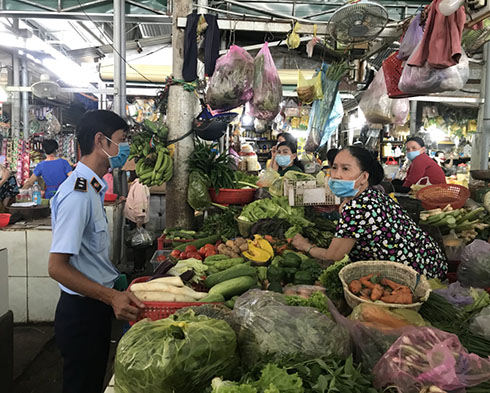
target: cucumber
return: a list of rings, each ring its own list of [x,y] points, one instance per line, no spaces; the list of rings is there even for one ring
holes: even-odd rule
[[[224,302],[225,300],[225,299],[221,294],[217,293],[213,294],[210,294],[204,298],[198,301],[201,302],[208,302],[213,303]]]
[[[252,277],[248,276],[242,276],[225,281],[221,282],[210,289],[209,294],[221,294],[226,300],[236,295],[240,295],[252,288],[256,286],[256,279]]]
[[[238,264],[218,273],[213,274],[209,276],[205,279],[204,283],[207,288],[210,288],[224,281],[229,280],[233,278],[244,276],[248,276],[255,277],[256,275],[256,269],[250,266],[247,266],[242,264]]]
[[[207,258],[204,262],[204,264],[210,267],[216,267],[220,270],[224,270],[234,265],[239,264],[245,262],[245,259],[241,257],[233,258],[227,257],[224,259],[208,261],[207,262]]]
[[[212,262],[229,259],[229,257],[225,255],[221,254],[215,254],[217,255],[212,255],[206,258],[205,257],[204,263],[207,264],[211,264],[211,262]]]
[[[190,245],[194,246],[198,249],[202,247],[206,244],[214,244],[219,240],[219,236],[217,235],[213,235],[205,238],[198,239],[192,242],[183,243],[183,244],[175,248],[177,250],[182,252],[185,251],[185,248]]]

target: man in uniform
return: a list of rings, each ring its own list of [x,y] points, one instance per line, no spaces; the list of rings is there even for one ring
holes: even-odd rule
[[[143,305],[131,292],[122,292],[112,289],[120,274],[109,260],[109,237],[107,220],[103,205],[107,183],[102,179],[110,167],[122,167],[129,156],[129,147],[125,140],[126,122],[114,112],[100,110],[88,111],[82,118],[77,128],[76,134],[82,156],[74,171],[59,188],[58,193],[52,198],[52,219],[53,237],[49,260],[49,275],[59,283],[61,294],[55,314],[55,330],[56,340],[64,360],[63,393],[102,393],[110,343],[111,323],[113,314],[117,319],[136,320]]]

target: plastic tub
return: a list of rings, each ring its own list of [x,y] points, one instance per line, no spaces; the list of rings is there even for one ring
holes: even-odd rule
[[[0,213],[0,227],[4,227],[8,225],[10,220],[11,214],[6,213],[2,213],[1,215]]]
[[[219,189],[219,194],[216,193],[214,187],[209,189],[210,196],[212,201],[219,204],[230,205],[242,205],[247,204],[253,201],[256,189],[252,188],[248,189]]]
[[[250,231],[253,226],[256,223],[252,222],[244,221],[239,219],[238,216],[234,216],[236,223],[237,221],[239,231],[241,236],[246,238],[250,236]]]
[[[117,199],[117,194],[110,193],[106,193],[104,197],[104,201],[107,202],[115,202]]]

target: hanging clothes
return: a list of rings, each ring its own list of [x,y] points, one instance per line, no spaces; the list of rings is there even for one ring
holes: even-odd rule
[[[410,57],[407,63],[409,66],[422,67],[427,60],[430,67],[439,69],[451,67],[458,64],[462,53],[461,42],[462,34],[466,19],[465,9],[462,5],[459,10],[447,17],[439,12],[439,4],[442,0],[435,0],[430,6],[429,12],[422,39],[417,49]]]
[[[184,40],[184,60],[182,72],[184,81],[189,82],[194,81],[197,77],[197,61],[198,57],[197,30],[200,15],[195,12],[188,15],[185,31]],[[205,75],[210,77],[214,72],[216,61],[219,56],[220,34],[217,22],[217,16],[210,14],[204,14],[207,25],[204,35],[204,55]]]

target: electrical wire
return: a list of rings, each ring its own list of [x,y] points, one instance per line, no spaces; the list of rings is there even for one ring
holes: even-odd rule
[[[82,12],[94,25],[97,29],[107,40],[109,45],[124,63],[137,73],[147,81],[150,83],[155,83],[148,78],[135,68],[129,63],[126,60],[114,46],[111,42],[112,42],[112,39],[106,35],[104,31],[100,29],[100,28],[94,21],[85,11],[82,5],[79,0],[76,1],[79,5]]]

